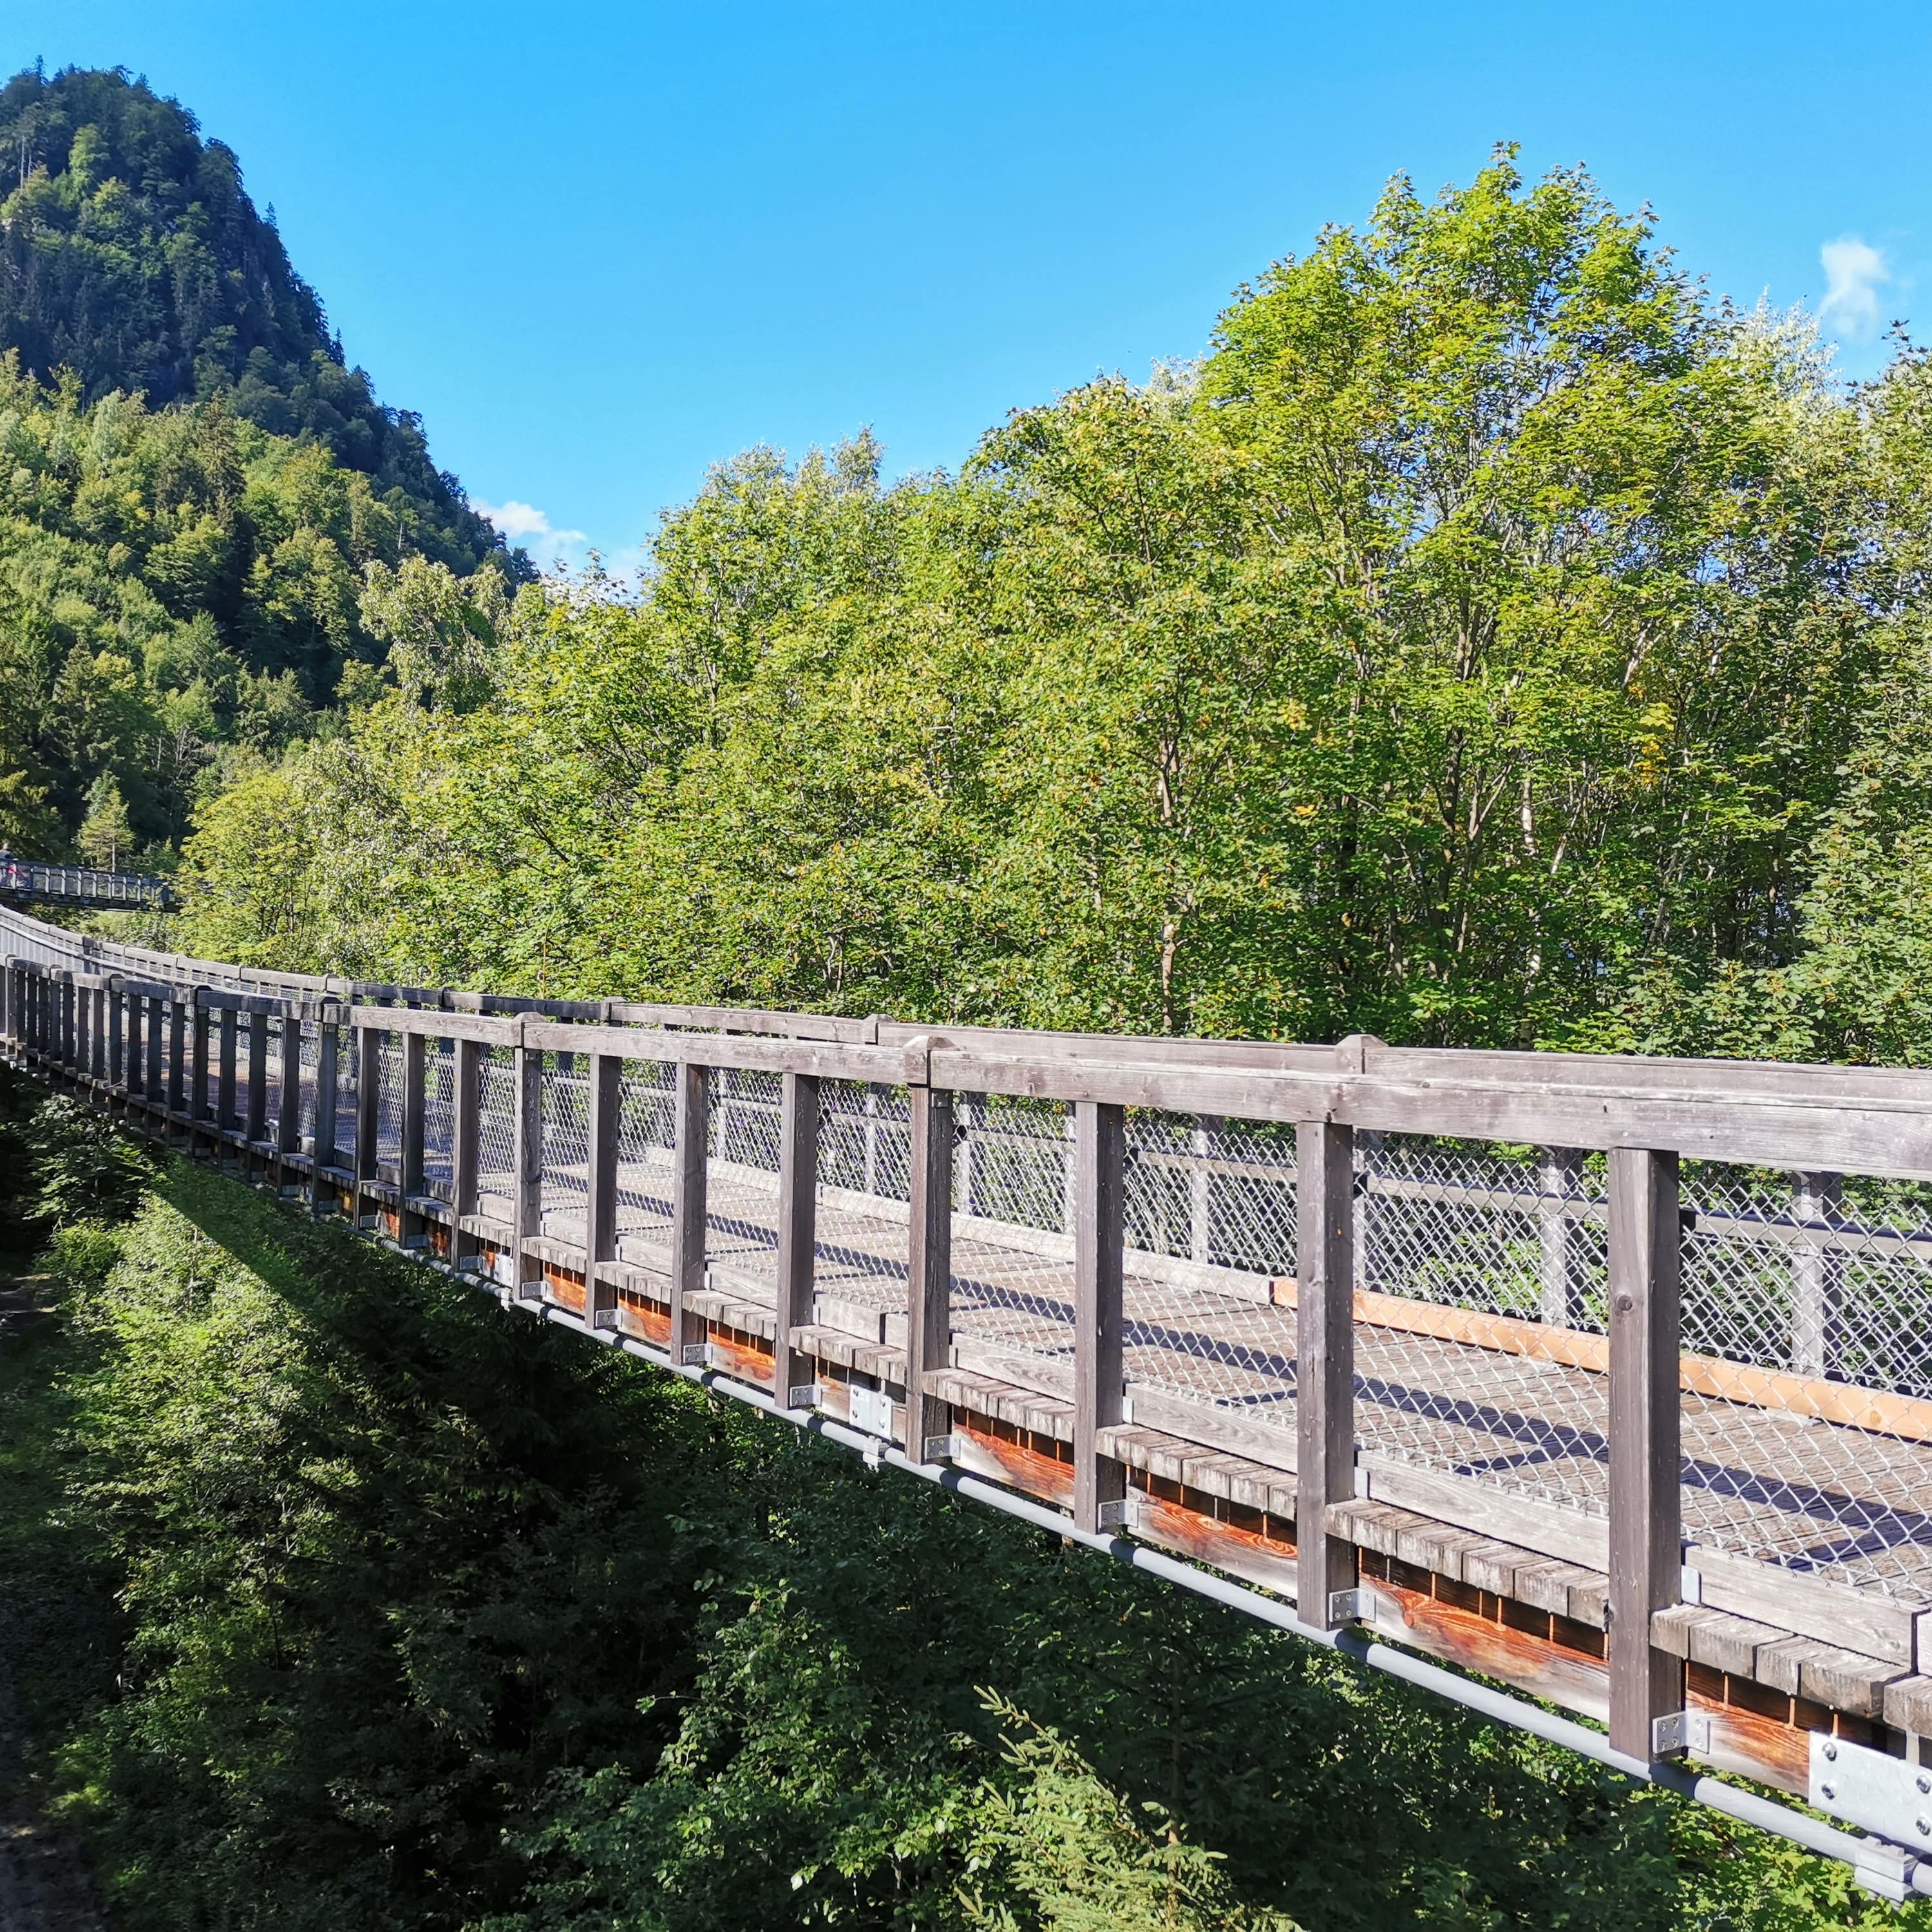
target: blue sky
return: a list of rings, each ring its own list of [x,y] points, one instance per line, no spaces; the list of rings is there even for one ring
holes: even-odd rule
[[[1885,324],[1910,316],[1932,268],[1932,10],[1879,5],[1546,5],[1006,4],[502,5],[490,0],[337,0],[328,8],[148,0],[0,0],[0,54],[8,64],[124,64],[181,100],[238,152],[257,203],[273,203],[291,253],[384,400],[422,414],[437,458],[547,554],[632,556],[661,507],[689,496],[710,463],[756,441],[800,452],[871,423],[895,472],[956,464],[1004,413],[1110,370],[1144,377],[1154,359],[1198,354],[1232,290],[1330,221],[1360,221],[1388,174],[1406,170],[1426,190],[1468,176],[1498,139],[1520,140],[1528,169],[1583,160],[1621,205],[1653,204],[1663,239],[1718,291],[1820,310],[1852,374],[1880,366]]]

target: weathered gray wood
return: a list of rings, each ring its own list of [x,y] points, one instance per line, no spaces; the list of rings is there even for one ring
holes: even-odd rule
[[[1549,1326],[1574,1327],[1580,1302],[1574,1263],[1575,1225],[1568,1209],[1580,1186],[1582,1165],[1581,1152],[1571,1148],[1546,1148],[1540,1150],[1538,1165],[1541,1194],[1538,1208],[1541,1319]]]
[[[674,1170],[669,1338],[674,1361],[681,1361],[684,1348],[703,1338],[687,1306],[687,1298],[703,1289],[707,1252],[708,1215],[707,1201],[710,1070],[704,1066],[684,1061],[676,1067],[673,1092],[675,1124]]]
[[[1111,1105],[1079,1102],[1073,1109],[1073,1236],[1075,1245],[1074,1516],[1076,1526],[1090,1534],[1098,1531],[1100,1506],[1125,1496],[1125,1466],[1101,1452],[1098,1432],[1121,1423],[1124,1396],[1123,1286],[1125,1126],[1122,1110]]]
[[[328,1191],[323,1170],[338,1166],[336,1132],[339,1088],[340,1030],[333,1024],[322,1024],[318,1031],[314,1138],[310,1189],[311,1206],[320,1208],[326,1199]]]
[[[1791,1252],[1793,1310],[1792,1368],[1798,1375],[1828,1378],[1840,1353],[1838,1306],[1844,1273],[1841,1258],[1817,1244],[1794,1244]],[[1820,1225],[1836,1220],[1843,1208],[1843,1176],[1832,1172],[1803,1172],[1793,1174],[1792,1216],[1801,1222]]]
[[[1292,1410],[1284,1414],[1279,1426],[1270,1425],[1262,1412],[1198,1401],[1131,1379],[1128,1382],[1128,1407],[1134,1420],[1208,1449],[1235,1454],[1292,1475],[1298,1464],[1297,1442]]]
[[[275,1142],[278,1152],[284,1154],[300,1152],[302,1108],[302,1064],[303,1023],[300,1018],[290,1014],[278,1022],[279,1030],[280,1075]]]
[[[526,1255],[526,1244],[542,1233],[542,1183],[543,1161],[542,1099],[543,1053],[538,1048],[521,1046],[514,1049],[512,1201],[512,1285],[520,1298],[540,1298],[542,1288],[540,1265],[534,1265]]]
[[[137,998],[128,1000],[125,1088],[130,1098],[139,1100],[146,1094],[146,1066],[142,1045],[143,1027],[152,1024],[146,1001]]]
[[[758,1034],[866,1045],[876,1042],[879,1023],[876,1018],[848,1018],[800,1012],[610,1000],[606,1004],[608,1022],[625,1026],[686,1029],[727,1034]]]
[[[418,1032],[404,1035],[402,1042],[402,1102],[400,1114],[400,1184],[405,1200],[422,1196],[424,1190],[426,1113],[426,1078],[425,1036]]]
[[[1680,1407],[1678,1379],[1680,1228],[1677,1159],[1672,1154],[1618,1148],[1610,1156],[1610,1729],[1612,1748],[1648,1761],[1654,1720],[1684,1708],[1684,1664],[1652,1642],[1652,1616],[1678,1600],[1681,1561]]]
[[[224,1132],[238,1124],[236,1108],[238,1058],[238,1016],[234,1008],[224,1006],[219,1010],[218,1088],[214,1118],[218,1128]]]
[[[791,1330],[812,1322],[816,1270],[817,1169],[820,1094],[818,1080],[812,1075],[788,1072],[782,1075],[773,1387],[779,1405],[788,1407],[791,1388],[810,1382],[812,1376],[790,1341]]]
[[[350,1007],[346,1017],[352,1026],[374,1026],[405,1036],[471,1040],[488,1046],[514,1048],[522,1040],[524,1022],[512,1017],[499,1017],[442,1010],[356,1004]]]
[[[526,1023],[526,1039],[552,1052],[614,1054],[628,1059],[670,1062],[700,1062],[713,1068],[809,1073],[823,1078],[902,1084],[908,1077],[905,1048],[778,1037],[727,1035],[534,1022]],[[922,1057],[915,1073],[923,1077]]]
[[[910,1208],[907,1233],[908,1279],[907,1447],[916,1460],[922,1459],[926,1440],[950,1432],[950,1403],[929,1387],[929,1378],[948,1364],[950,1322],[952,1206],[956,1132],[954,1095],[922,1083],[910,1087]]]
[[[266,1011],[248,1015],[248,1096],[244,1134],[251,1145],[266,1138],[266,1108],[269,1019]]]
[[[354,1170],[358,1183],[374,1180],[378,1178],[382,1073],[380,1032],[372,1026],[356,1028],[356,1137]],[[358,1214],[368,1212],[366,1206],[358,1197]]]
[[[189,1106],[188,1062],[191,1010],[182,1000],[170,997],[159,1005],[156,1018],[166,1018],[167,1036],[167,1084],[165,1102],[168,1112],[178,1117],[187,1114]]]
[[[125,1054],[127,995],[118,986],[110,991],[107,1027],[108,1080],[111,1086],[124,1091],[127,1085],[127,1069]]]
[[[622,1061],[613,1055],[592,1054],[588,1064],[588,1108],[585,1240],[586,1258],[585,1322],[591,1328],[615,1328],[617,1295],[615,1285],[598,1274],[599,1265],[616,1258],[618,1170],[620,1147]]]
[[[1348,1126],[1310,1119],[1297,1125],[1298,1222],[1297,1401],[1298,1615],[1318,1628],[1334,1628],[1328,1608],[1331,1594],[1353,1588],[1359,1578],[1354,1546],[1325,1533],[1328,1504],[1352,1498],[1354,1492],[1353,1404],[1354,1248],[1353,1134]]]
[[[164,1036],[169,1018],[167,1003],[158,998],[149,1003],[144,1043],[146,1062],[145,1091],[152,1103],[158,1107],[165,1105],[164,1082]]]
[[[104,984],[97,982],[92,990],[88,1024],[89,1048],[88,1071],[96,1080],[104,1080],[107,1077],[108,1064],[106,1046],[106,991]]]
[[[460,1039],[456,1044],[453,1077],[452,1158],[452,1196],[455,1232],[452,1238],[452,1259],[460,1265],[473,1257],[477,1249],[473,1234],[463,1223],[477,1213],[484,1048],[479,1042]]]

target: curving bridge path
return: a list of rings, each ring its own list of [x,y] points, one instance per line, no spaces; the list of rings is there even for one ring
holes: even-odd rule
[[[1870,1069],[1396,1049],[1360,1036],[1331,1047],[1043,1034],[622,1002],[547,1001],[245,970],[82,938],[0,907],[6,1058],[143,1132],[596,1339],[1484,1711],[1848,1861],[1884,1895],[1932,1890],[1932,1074]],[[1742,1771],[1868,1834],[1858,1838],[1704,1774]]]

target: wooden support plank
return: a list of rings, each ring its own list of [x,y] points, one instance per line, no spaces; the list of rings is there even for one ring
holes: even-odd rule
[[[214,1022],[212,1010],[201,1003],[198,991],[190,1014],[189,1082],[188,1111],[194,1129],[200,1130],[211,1118],[210,1068],[210,1034]]]
[[[238,1063],[238,1016],[233,1008],[224,1007],[219,1012],[218,1086],[214,1118],[218,1129],[224,1132],[238,1124],[236,1108]]]
[[[1073,1107],[1075,1286],[1074,1442],[1074,1514],[1076,1526],[1090,1534],[1098,1531],[1100,1506],[1125,1497],[1125,1466],[1101,1452],[1097,1435],[1124,1420],[1123,1272],[1124,1225],[1124,1114],[1118,1106],[1082,1100]]]
[[[146,1063],[146,1090],[152,1102],[158,1108],[164,1104],[163,1062],[164,1032],[166,1021],[166,1003],[158,997],[150,1002],[145,1042]]]
[[[476,1232],[464,1226],[466,1219],[476,1216],[478,1205],[484,1046],[480,1041],[458,1038],[454,1045],[451,1158],[452,1209],[451,1260],[459,1267],[472,1261],[478,1252]]]
[[[275,1141],[278,1151],[283,1154],[300,1152],[302,1109],[302,1059],[303,1022],[297,1014],[290,1013],[279,1021],[280,1078]]]
[[[179,1116],[186,1113],[188,1105],[188,1067],[190,1010],[182,1000],[172,998],[164,1002],[167,1033],[167,1082],[165,1105],[170,1114]]]
[[[362,1185],[378,1180],[379,1148],[382,1077],[380,1031],[370,1026],[356,1028],[356,1144],[353,1171],[357,1184],[355,1192],[355,1212],[358,1222],[379,1210],[380,1204]]]
[[[703,1289],[707,1251],[708,1215],[707,1203],[710,1070],[700,1064],[680,1061],[674,1070],[674,1170],[670,1301],[670,1342],[674,1360],[682,1361],[684,1348],[701,1340],[701,1327],[686,1307],[687,1298]]]
[[[812,1322],[816,1268],[817,1170],[820,1090],[816,1076],[788,1071],[782,1075],[774,1358],[774,1391],[781,1406],[790,1406],[790,1389],[812,1380],[809,1368],[792,1342],[791,1332]],[[909,1392],[909,1409],[918,1405]]]
[[[106,990],[104,985],[98,984],[92,988],[89,1018],[89,1045],[88,1071],[96,1080],[104,1080],[107,1076],[106,1028]]]
[[[1652,1642],[1652,1616],[1678,1600],[1681,1568],[1680,1406],[1678,1386],[1679,1270],[1682,1235],[1676,1155],[1651,1150],[1616,1148],[1610,1154],[1610,1727],[1612,1748],[1647,1762],[1652,1757],[1652,1720],[1684,1709],[1684,1663]]]
[[[424,1192],[426,1120],[426,1075],[425,1040],[420,1034],[405,1034],[402,1043],[402,1091],[400,1184],[406,1200]]]
[[[621,1083],[625,1063],[614,1055],[592,1054],[588,1063],[589,1089],[585,1235],[586,1263],[584,1319],[591,1328],[615,1328],[617,1295],[616,1285],[598,1274],[600,1264],[616,1259],[618,1168],[620,1149]]]
[[[928,1385],[934,1376],[947,1366],[950,1347],[953,1176],[956,1139],[956,1096],[949,1090],[916,1082],[908,1088],[910,1123],[909,1211],[907,1254],[908,1277],[907,1448],[916,1460],[923,1460],[926,1441],[951,1432],[952,1405]]]
[[[1354,1135],[1348,1126],[1316,1119],[1301,1122],[1296,1128],[1298,1183],[1297,1440],[1298,1612],[1304,1621],[1322,1629],[1336,1627],[1329,1613],[1330,1596],[1355,1586],[1359,1576],[1354,1546],[1316,1528],[1325,1524],[1326,1506],[1354,1497]]]
[[[146,1066],[142,1043],[144,1025],[152,1024],[147,1000],[136,996],[128,1000],[125,1088],[130,1098],[139,1099],[146,1093]]]
[[[542,1100],[543,1052],[538,1048],[520,1046],[514,1049],[512,1200],[512,1287],[518,1298],[540,1299],[543,1286],[539,1265],[525,1253],[525,1244],[542,1233],[542,1183],[543,1164]]]
[[[310,1207],[320,1210],[329,1192],[323,1170],[338,1167],[337,1124],[339,1089],[340,1028],[332,1024],[322,1024],[318,1032],[314,1137],[310,1180]]]
[[[108,1081],[116,1089],[124,1091],[128,1081],[125,1054],[127,994],[117,986],[110,991],[107,1028]]]
[[[244,1134],[251,1145],[266,1138],[269,1018],[265,1010],[248,1015],[248,1096]]]

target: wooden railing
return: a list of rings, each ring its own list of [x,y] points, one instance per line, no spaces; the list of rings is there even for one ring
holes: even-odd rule
[[[779,1407],[823,1407],[928,1463],[962,1454],[962,1426],[1016,1392],[1063,1474],[1039,1474],[1079,1532],[1143,1532],[1156,1506],[1155,1452],[1246,1471],[1265,1545],[1279,1517],[1292,1561],[1270,1580],[1316,1630],[1363,1616],[1363,1511],[1384,1505],[1600,1577],[1611,1747],[1645,1762],[1684,1749],[1688,1654],[1672,1634],[1692,1606],[1852,1652],[1911,1686],[1932,1675],[1932,1075],[1881,1069],[1396,1048],[1362,1036],[1330,1046],[1072,1035],[616,1001],[552,1002],[249,970],[105,945],[0,914],[7,967],[0,1030],[12,1058],[170,1138],[442,1264],[758,1384]]]
[[[44,903],[93,909],[167,909],[174,902],[170,881],[160,876],[24,861],[0,854],[0,898],[24,904]]]

